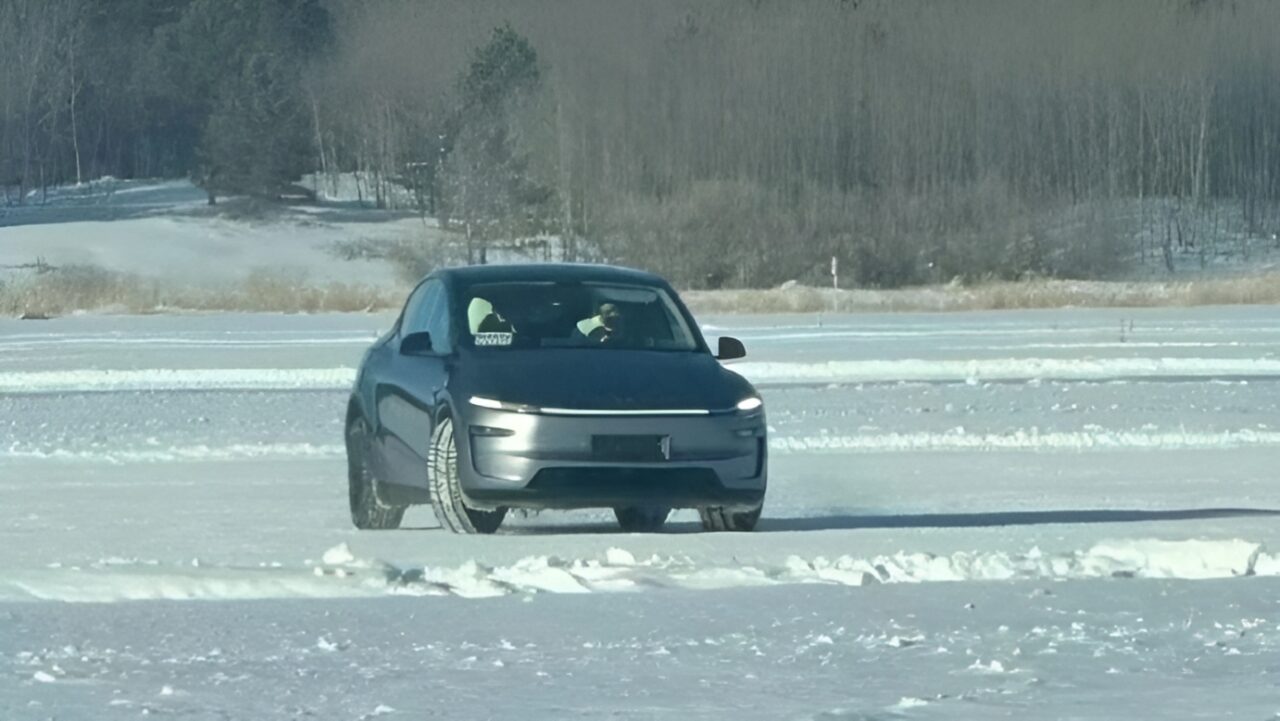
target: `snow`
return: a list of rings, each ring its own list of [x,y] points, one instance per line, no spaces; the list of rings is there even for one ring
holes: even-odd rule
[[[241,280],[254,271],[319,281],[338,281],[377,285],[395,285],[394,269],[385,263],[347,262],[334,256],[332,245],[355,240],[393,241],[439,237],[439,230],[409,212],[375,211],[340,203],[274,208],[246,216],[240,199],[224,200],[220,206],[207,207],[205,194],[187,181],[123,181],[106,179],[82,186],[54,189],[45,203],[34,197],[27,206],[0,208],[0,267],[28,264],[40,259],[54,266],[78,264],[172,280],[203,283]]]
[[[1084,550],[1047,554],[1036,548],[1020,553],[999,552],[907,553],[862,558],[846,555],[834,559],[790,557],[776,566],[763,563],[717,565],[681,556],[652,556],[645,560],[615,562],[625,551],[615,548],[596,558],[523,557],[508,565],[489,566],[471,559],[458,566],[397,567],[382,560],[354,558],[345,543],[330,549],[310,572],[300,568],[247,569],[230,567],[198,571],[151,562],[90,564],[84,567],[49,569],[0,581],[0,599],[103,603],[149,599],[182,600],[244,600],[282,598],[350,598],[409,595],[485,598],[536,593],[569,594],[627,592],[661,589],[705,590],[804,584],[856,585],[1018,580],[1046,582],[1115,578],[1208,579],[1274,575],[1277,557],[1262,551],[1262,545],[1237,539],[1172,541],[1144,539],[1101,542]]]
[[[738,363],[733,369],[759,384],[807,382],[830,383],[872,382],[1022,380],[1041,379],[1070,380],[1125,379],[1169,377],[1207,377],[1211,378],[1280,376],[1280,359],[1258,358],[1225,359],[1215,358],[1123,358],[1089,359],[1012,358],[960,361],[910,359],[879,361],[832,361],[821,363]]]
[[[73,607],[37,603],[20,608],[21,627],[10,640],[21,675],[13,679],[8,718],[135,718],[144,712],[200,719],[359,718],[389,707],[388,717],[525,718],[585,717],[798,719],[901,718],[927,713],[942,718],[1119,718],[1270,717],[1277,709],[1273,673],[1277,638],[1273,601],[1262,597],[1263,588],[1236,580],[1188,582],[1134,580],[1056,584],[1048,595],[1036,584],[1008,583],[875,586],[855,589],[811,586],[688,592],[699,602],[676,605],[675,592],[620,595],[605,603],[590,595],[516,596],[481,601],[452,597],[269,602],[95,604]],[[53,684],[28,683],[35,672],[59,679]]]
[[[355,378],[354,368],[333,368],[329,369],[194,369],[183,370],[163,369],[53,371],[11,372],[0,378],[0,393],[29,393],[119,391],[197,390],[225,389],[240,390],[265,389],[277,390],[296,389],[330,389],[351,388]]]
[[[664,534],[621,534],[607,511],[514,515],[496,537],[446,536],[426,508],[410,509],[402,531],[360,532],[347,519],[341,417],[353,368],[388,316],[191,315],[134,318],[87,315],[36,323],[0,320],[0,719],[118,719],[170,715],[196,719],[570,717],[719,719],[1275,717],[1280,653],[1280,373],[1280,325],[1275,308],[832,316],[708,318],[714,332],[741,336],[751,355],[736,367],[761,382],[771,430],[771,488],[760,530],[753,534],[703,534],[691,511],[676,512]]]
[[[1071,360],[1026,358],[991,361],[950,362],[915,359],[892,361],[853,361],[810,364],[798,363],[733,363],[732,369],[761,386],[789,383],[822,383],[899,382],[955,380],[969,382],[1023,380],[1099,380],[1159,378],[1163,377],[1216,379],[1280,377],[1280,359],[1218,359],[1182,358]],[[196,369],[180,370],[154,368],[150,369],[12,372],[0,379],[0,393],[33,392],[226,389],[339,389],[353,385],[355,368],[259,369]],[[294,340],[294,344],[321,344],[322,339]]]

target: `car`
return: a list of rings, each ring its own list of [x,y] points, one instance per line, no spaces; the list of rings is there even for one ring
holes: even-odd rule
[[[705,530],[750,531],[759,521],[767,484],[767,429],[762,399],[748,381],[721,364],[746,355],[740,340],[722,336],[713,355],[687,307],[664,279],[643,271],[603,265],[551,263],[471,266],[436,270],[415,286],[394,326],[364,354],[347,408],[345,425],[350,511],[356,528],[396,529],[409,505],[430,504],[443,527],[458,533],[494,533],[510,509],[612,509],[622,529],[633,532],[660,531],[673,508],[698,509]]]

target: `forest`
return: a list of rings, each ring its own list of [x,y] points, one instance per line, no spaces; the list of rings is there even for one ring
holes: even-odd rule
[[[325,180],[356,174],[368,206],[418,212],[457,234],[454,262],[484,262],[491,248],[553,247],[556,260],[604,260],[653,269],[687,288],[768,287],[790,280],[827,284],[833,257],[847,285],[882,288],[959,279],[1102,278],[1134,264],[1173,274],[1176,256],[1234,252],[1280,233],[1280,3],[1254,0],[379,0],[0,0],[0,204],[39,203],[45,188],[103,178],[190,177],[214,203],[227,196],[253,196],[268,202],[300,192],[324,193]]]

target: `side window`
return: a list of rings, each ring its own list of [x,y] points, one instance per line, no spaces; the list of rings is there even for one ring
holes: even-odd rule
[[[438,353],[447,354],[451,349],[450,319],[448,298],[442,290],[426,323],[426,329],[431,335],[433,349]]]
[[[438,305],[442,305],[443,295],[441,284],[437,281],[429,281],[418,288],[407,303],[401,327],[401,335],[430,330],[429,322]]]

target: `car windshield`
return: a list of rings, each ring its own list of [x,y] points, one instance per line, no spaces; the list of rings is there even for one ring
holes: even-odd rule
[[[660,287],[590,282],[505,282],[473,285],[462,290],[460,306],[466,317],[461,321],[463,346],[486,350],[518,348],[576,348],[681,351],[697,350],[698,344],[692,331],[670,294]]]

